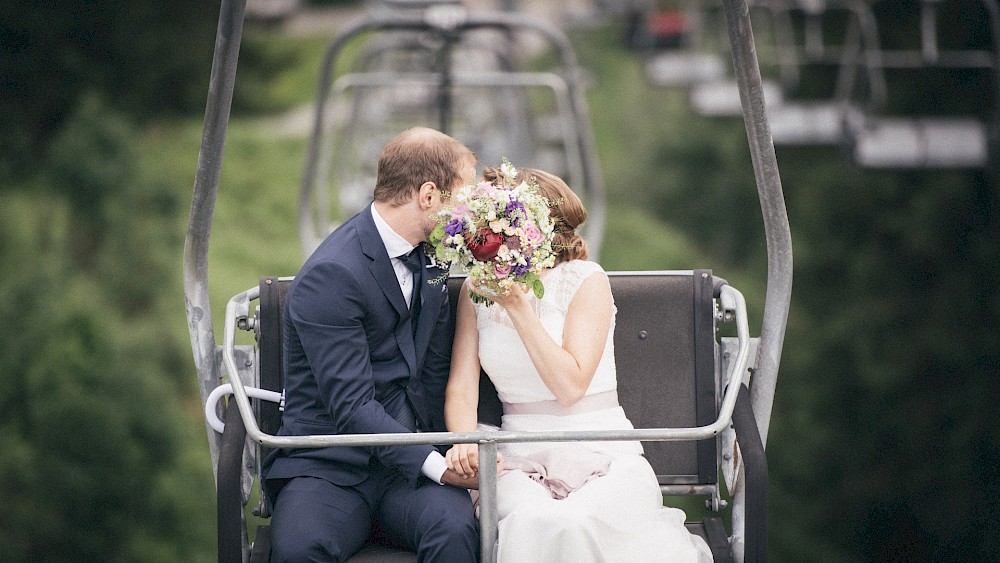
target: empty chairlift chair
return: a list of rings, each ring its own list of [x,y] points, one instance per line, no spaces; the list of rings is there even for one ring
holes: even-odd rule
[[[688,88],[703,82],[719,80],[725,77],[729,64],[717,43],[726,40],[718,35],[717,14],[710,11],[706,0],[691,0],[686,2],[683,10],[677,12],[683,23],[683,32],[678,39],[678,45],[667,48],[652,48],[645,60],[644,69],[645,75],[651,84],[658,86]]]
[[[599,248],[603,232],[603,183],[593,143],[575,52],[562,32],[542,21],[517,13],[475,13],[450,4],[431,6],[424,13],[363,18],[342,31],[330,41],[320,74],[313,131],[302,177],[300,212],[300,239],[306,256],[338,224],[369,204],[378,154],[385,142],[404,127],[429,124],[457,138],[478,153],[482,162],[499,162],[505,156],[520,166],[544,168],[562,176],[580,195],[592,213],[582,233],[592,248]],[[528,59],[551,52],[556,62],[541,70],[529,69]],[[361,55],[351,56],[360,45]]]
[[[743,108],[736,76],[726,74],[691,83],[688,93],[688,101],[693,111],[700,116],[709,117],[742,117]],[[776,42],[775,37],[780,31],[779,22],[774,19],[771,11],[758,8],[755,2],[750,2],[750,16],[754,24],[753,32],[759,56],[771,67],[775,66],[778,53],[775,47]],[[702,11],[702,25],[709,26],[717,32],[713,34],[715,52],[724,60],[731,59],[731,49],[726,35],[727,25],[723,8],[723,2],[717,1],[700,0]],[[765,77],[760,84],[766,106],[770,108],[782,104],[784,95],[780,83],[773,79]],[[733,68],[727,62],[726,68]],[[702,34],[708,39],[708,34]]]
[[[919,115],[896,115],[864,114],[848,121],[852,156],[859,166],[871,168],[983,168],[991,159],[992,138],[997,134],[998,106],[1000,102],[1000,7],[992,0],[961,1],[935,0],[921,0],[919,22],[912,26],[912,35],[919,40],[919,48],[882,49],[876,53],[876,63],[888,74],[894,71],[909,71],[912,81],[915,73],[920,71],[979,72],[991,86],[989,91],[975,93],[961,92],[955,94],[981,101],[979,115],[936,115],[933,108],[922,108]],[[939,17],[944,7],[962,13],[964,25],[981,26],[990,42],[989,46],[941,48],[939,31],[946,27]],[[898,9],[908,3],[895,1],[886,5],[892,9]],[[885,24],[898,26],[900,22],[894,21]]]
[[[857,118],[864,108],[878,108],[883,104],[885,87],[880,68],[872,64],[869,54],[878,48],[878,32],[869,5],[859,0],[756,0],[755,5],[772,12],[772,18],[776,23],[776,47],[782,87],[785,93],[783,102],[767,106],[768,120],[775,145],[822,145],[841,146],[846,142],[846,122]]]

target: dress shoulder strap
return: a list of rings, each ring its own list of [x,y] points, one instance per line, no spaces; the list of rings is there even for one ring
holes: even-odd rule
[[[552,291],[557,297],[559,307],[565,309],[572,300],[583,281],[596,272],[603,272],[603,268],[598,263],[582,260],[572,260],[560,264],[545,281],[546,294]]]

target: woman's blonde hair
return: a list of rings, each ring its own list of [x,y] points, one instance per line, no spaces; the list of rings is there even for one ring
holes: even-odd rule
[[[529,168],[518,168],[517,176],[512,180],[516,184],[523,182],[534,183],[538,188],[539,193],[549,200],[554,229],[553,249],[556,254],[556,264],[576,259],[586,259],[588,255],[587,243],[576,231],[579,226],[584,223],[587,217],[587,212],[581,200],[559,176],[540,170]],[[504,172],[498,167],[485,167],[483,171],[483,179],[496,185],[502,184],[504,180]]]

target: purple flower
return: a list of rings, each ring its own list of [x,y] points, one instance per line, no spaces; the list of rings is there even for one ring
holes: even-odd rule
[[[523,265],[519,264],[515,264],[511,269],[511,274],[517,277],[521,277],[525,275],[528,271],[531,265],[527,264]]]
[[[522,203],[513,199],[507,205],[505,209],[505,215],[510,218],[511,225],[514,227],[518,227],[521,225],[521,221],[527,216],[525,209]]]
[[[464,220],[461,218],[454,218],[446,224],[445,228],[445,232],[450,236],[454,236],[463,232],[464,228]]]

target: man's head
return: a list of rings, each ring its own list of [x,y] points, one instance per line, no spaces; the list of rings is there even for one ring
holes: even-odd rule
[[[424,127],[414,127],[398,134],[387,143],[379,158],[374,200],[379,212],[396,231],[414,244],[426,240],[436,224],[434,215],[449,197],[462,186],[472,182],[475,177],[477,160],[475,153],[457,140],[436,130]]]
[[[469,168],[476,166],[477,158],[474,152],[457,140],[436,130],[424,127],[414,127],[398,134],[385,145],[379,158],[374,201],[398,206],[407,204],[424,183],[431,182],[436,189],[448,193],[454,188],[463,185]]]

